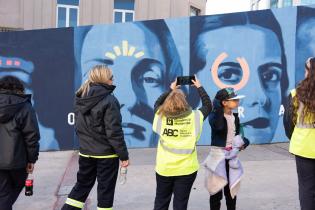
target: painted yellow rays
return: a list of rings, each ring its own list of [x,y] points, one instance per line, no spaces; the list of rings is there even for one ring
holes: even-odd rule
[[[140,57],[144,56],[144,52],[142,51],[136,52],[136,48],[134,46],[130,46],[129,48],[129,44],[127,40],[123,40],[122,42],[122,46],[121,47],[116,45],[116,46],[113,47],[113,52],[107,52],[105,53],[105,57],[107,57],[113,60],[114,60],[119,56],[127,56],[131,57],[132,56],[136,58],[140,58]]]

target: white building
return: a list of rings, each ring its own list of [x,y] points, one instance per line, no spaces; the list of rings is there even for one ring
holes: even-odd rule
[[[159,19],[197,15],[205,15],[206,0],[0,0],[0,31],[23,30],[49,28],[99,24],[134,21],[142,20]]]

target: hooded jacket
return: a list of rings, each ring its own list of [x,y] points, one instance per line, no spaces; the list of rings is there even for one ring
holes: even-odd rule
[[[75,127],[76,133],[79,138],[80,148],[80,153],[93,156],[104,156],[117,154],[120,160],[128,160],[128,151],[124,140],[124,136],[121,123],[122,119],[120,112],[120,105],[116,97],[112,93],[116,87],[112,85],[98,84],[92,84],[87,96],[82,97],[80,93],[77,94],[75,100]]]
[[[31,103],[31,95],[21,95],[6,91],[0,91],[0,169],[18,169],[26,167],[27,163],[34,163],[37,161],[39,152],[39,143],[40,135],[36,115]]]
[[[226,146],[227,134],[228,130],[227,121],[225,117],[224,116],[224,109],[219,100],[215,99],[213,101],[213,106],[214,106],[212,111],[209,115],[208,120],[211,127],[211,146],[224,147]],[[240,120],[238,114],[239,113],[233,113],[233,114],[235,118],[235,136],[241,134],[241,127]],[[245,149],[250,143],[250,142],[246,137],[242,136],[243,140],[245,144],[244,145]]]

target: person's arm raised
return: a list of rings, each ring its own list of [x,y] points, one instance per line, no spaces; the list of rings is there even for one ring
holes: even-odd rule
[[[156,101],[154,105],[154,113],[156,113],[157,112],[159,107],[163,104],[165,100],[172,90],[174,90],[180,87],[181,86],[176,84],[177,82],[177,78],[175,81],[171,83],[170,88],[170,90],[164,93],[160,96],[159,97]]]
[[[207,116],[208,116],[212,109],[212,105],[211,100],[209,96],[205,90],[202,86],[200,82],[196,76],[195,74],[195,80],[192,80],[193,86],[195,86],[197,88],[199,96],[200,96],[202,104],[202,107],[198,110],[201,111],[204,117],[205,120]]]

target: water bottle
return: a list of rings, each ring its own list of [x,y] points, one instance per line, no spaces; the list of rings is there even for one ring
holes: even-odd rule
[[[120,170],[119,183],[122,185],[126,183],[127,177],[127,167],[125,167],[121,166]]]
[[[33,176],[32,174],[28,174],[28,177],[25,182],[25,196],[32,196],[33,194]]]

